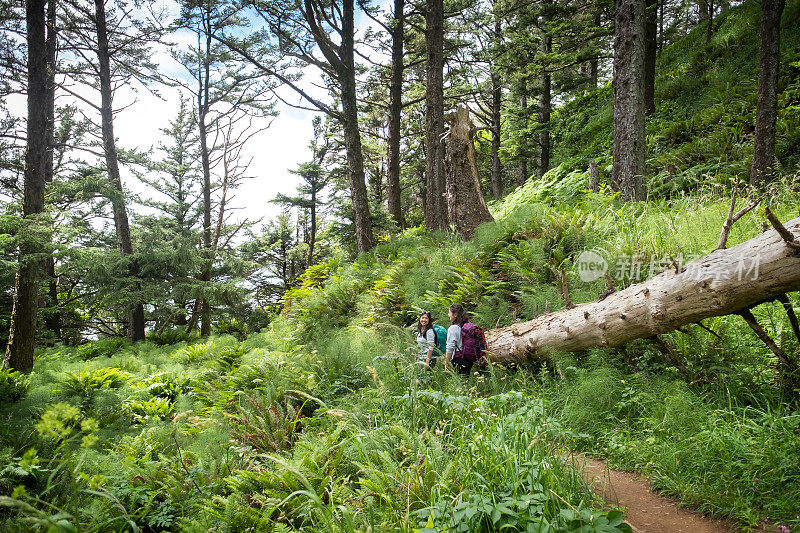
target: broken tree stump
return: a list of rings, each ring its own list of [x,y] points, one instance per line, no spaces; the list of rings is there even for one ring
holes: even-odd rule
[[[482,223],[493,221],[483,197],[478,176],[473,139],[475,128],[470,119],[467,107],[461,105],[453,112],[448,114],[444,119],[451,125],[446,145],[446,188],[448,220],[463,241],[471,238],[475,229]]]

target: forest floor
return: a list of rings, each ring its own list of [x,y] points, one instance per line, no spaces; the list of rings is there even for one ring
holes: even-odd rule
[[[601,460],[576,453],[572,456],[575,465],[582,473],[594,492],[603,497],[610,506],[626,507],[626,521],[632,528],[635,533],[728,533],[738,530],[732,521],[708,518],[701,514],[679,506],[671,499],[653,492],[649,481],[633,473],[611,469]],[[757,529],[757,533],[766,533],[778,530],[763,526]]]

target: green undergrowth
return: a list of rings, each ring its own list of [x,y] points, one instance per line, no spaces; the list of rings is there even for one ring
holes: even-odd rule
[[[563,270],[573,303],[594,300],[606,287],[606,280],[583,283],[574,264],[582,250],[593,249],[607,259],[611,274],[620,257],[637,256],[647,268],[664,269],[652,258],[689,258],[713,250],[731,199],[712,194],[634,205],[620,204],[610,195],[578,191],[568,204],[562,188],[529,186],[494,207],[496,222],[482,226],[470,243],[414,228],[351,262],[337,256],[305,273],[302,285],[287,293],[284,314],[259,333],[215,336],[166,344],[169,333],[138,344],[106,339],[75,348],[56,347],[39,354],[30,378],[4,373],[0,431],[0,524],[4,530],[159,531],[626,531],[622,513],[607,509],[588,489],[569,459],[570,450],[586,450],[651,476],[657,489],[714,516],[733,518],[744,529],[763,522],[797,527],[799,413],[796,395],[785,383],[777,360],[736,317],[715,318],[663,337],[688,375],[678,372],[658,345],[638,340],[621,353],[602,350],[552,357],[549,362],[525,368],[492,367],[464,381],[440,369],[428,373],[418,367],[411,327],[421,309],[431,310],[440,324],[450,301],[462,302],[485,329],[565,307],[560,279]],[[758,320],[786,351],[797,355],[798,347],[781,306],[769,303],[754,309]],[[755,211],[732,228],[730,246],[761,233],[761,215]],[[787,220],[796,208],[791,187],[768,201],[780,218]],[[614,281],[619,288],[637,280],[630,274]]]
[[[742,528],[755,528],[765,522],[795,529],[800,526],[800,509],[797,504],[800,493],[800,470],[797,466],[800,446],[800,407],[795,396],[767,398],[732,394],[729,390],[716,388],[699,388],[667,374],[633,373],[604,364],[594,368],[570,369],[567,380],[546,388],[556,418],[564,425],[591,436],[579,443],[581,449],[606,458],[612,467],[639,471],[651,479],[655,489],[707,514],[733,518]]]
[[[408,344],[409,332],[384,328],[341,329],[321,344],[298,346],[291,322],[279,320],[269,329],[240,341],[230,336],[212,337],[201,343],[160,346],[150,343],[116,346],[86,362],[79,349],[50,349],[37,359],[28,394],[1,409],[0,525],[4,531],[298,531],[312,529],[328,531],[630,531],[618,511],[605,511],[560,449],[564,442],[586,437],[563,429],[549,414],[544,400],[514,390],[523,381],[511,376],[466,383],[444,372],[421,373],[402,348]]]
[[[339,254],[307,269],[298,286],[285,293],[283,313],[259,333],[232,321],[219,325],[219,334],[202,340],[175,329],[153,332],[145,343],[103,338],[78,347],[57,346],[40,352],[30,376],[0,372],[0,531],[322,531],[473,532],[630,531],[621,514],[590,493],[569,453],[580,449],[651,477],[655,488],[704,513],[732,519],[744,531],[765,523],[800,530],[800,408],[797,389],[776,358],[738,316],[710,318],[662,337],[664,345],[640,339],[621,351],[601,350],[559,355],[519,368],[495,366],[462,380],[436,366],[431,373],[418,367],[412,326],[423,309],[444,325],[449,304],[460,301],[485,330],[565,308],[566,304],[594,301],[612,284],[618,290],[667,269],[679,267],[714,250],[731,202],[731,185],[747,173],[754,101],[755,3],[748,2],[719,18],[711,44],[698,46],[703,28],[663,52],[658,69],[657,112],[648,125],[650,201],[623,204],[606,190],[586,192],[588,159],[598,158],[602,176],[608,175],[610,136],[609,87],[568,104],[554,119],[557,167],[489,206],[496,220],[480,227],[471,242],[413,227],[354,259]],[[784,59],[777,147],[782,177],[765,201],[782,221],[797,217],[798,72],[797,25],[783,24]],[[764,303],[753,310],[758,322],[785,352],[800,359],[800,348],[781,304]],[[761,206],[735,223],[727,243],[730,248],[762,233]],[[586,281],[579,269],[579,256],[589,249],[603,258],[608,276]],[[796,20],[799,1],[787,4],[783,21]],[[754,258],[744,253],[745,272],[752,272]],[[737,210],[752,199],[738,199]]]

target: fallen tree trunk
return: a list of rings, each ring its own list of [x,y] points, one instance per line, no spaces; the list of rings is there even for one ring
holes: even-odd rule
[[[730,249],[719,249],[702,258],[681,267],[671,268],[647,280],[611,294],[604,299],[538,317],[529,321],[486,332],[489,357],[492,361],[502,363],[517,363],[544,358],[552,351],[573,351],[601,347],[618,347],[636,339],[652,337],[710,317],[732,314],[800,289],[800,255],[778,231],[770,229],[764,233]],[[794,238],[794,242],[800,241],[800,217],[785,224],[786,229]]]

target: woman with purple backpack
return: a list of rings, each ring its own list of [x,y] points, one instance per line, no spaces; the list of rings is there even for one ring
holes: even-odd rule
[[[454,303],[449,307],[448,314],[452,324],[447,331],[446,352],[445,356],[449,367],[451,364],[456,372],[462,375],[469,375],[473,365],[485,352],[486,347],[484,335],[482,329],[470,322],[466,312],[460,303]]]

